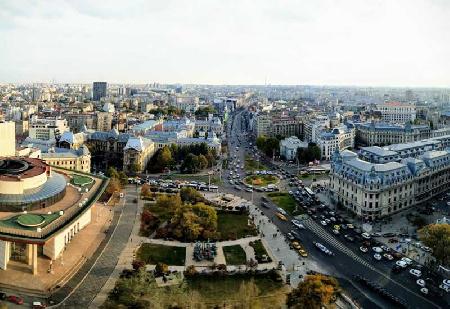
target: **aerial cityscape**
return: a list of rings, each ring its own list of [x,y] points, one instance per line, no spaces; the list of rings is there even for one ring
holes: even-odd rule
[[[338,308],[450,308],[450,36],[450,2],[437,0],[319,1],[63,1],[1,0],[0,5],[0,207],[0,308],[171,308],[292,308],[305,309]]]

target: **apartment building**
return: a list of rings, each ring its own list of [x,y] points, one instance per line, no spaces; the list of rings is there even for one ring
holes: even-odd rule
[[[123,168],[125,172],[130,173],[140,173],[144,171],[149,161],[156,151],[155,145],[153,141],[149,139],[140,136],[136,137],[129,138],[124,148],[123,163]]]
[[[428,125],[414,125],[408,124],[404,125],[375,122],[371,122],[369,123],[364,123],[356,124],[356,136],[359,144],[367,146],[372,146],[376,145],[380,146],[401,143],[406,143],[423,140],[431,137],[432,131]]]
[[[319,136],[322,132],[323,131],[329,128],[330,128],[330,121],[328,117],[326,116],[318,115],[314,117],[306,120],[305,119],[304,126],[304,140],[310,142],[316,143]]]
[[[355,129],[353,124],[348,124],[337,127],[333,129],[329,132],[322,132],[317,139],[317,144],[321,151],[321,160],[330,160],[335,151],[337,150],[341,151],[346,149],[350,149],[354,148],[355,144]]]
[[[29,137],[33,139],[48,140],[55,140],[61,136],[64,132],[69,130],[68,123],[66,119],[54,118],[41,118],[33,117],[29,126]]]
[[[402,123],[413,122],[416,118],[416,108],[414,105],[405,103],[397,102],[387,102],[385,103],[376,105],[376,108],[381,114],[382,121],[390,123]]]

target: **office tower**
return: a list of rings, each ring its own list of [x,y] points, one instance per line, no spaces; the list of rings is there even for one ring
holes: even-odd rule
[[[99,100],[103,97],[106,97],[107,93],[107,83],[105,82],[94,82],[93,85],[93,100],[96,101],[101,101]]]

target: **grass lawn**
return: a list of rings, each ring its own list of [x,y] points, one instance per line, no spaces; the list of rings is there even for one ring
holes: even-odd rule
[[[250,175],[252,176],[247,176],[244,180],[245,183],[250,184],[254,186],[266,186],[269,184],[274,184],[278,182],[278,177],[271,175]]]
[[[248,225],[248,214],[242,214],[222,212],[217,212],[218,218],[218,222],[217,231],[220,232],[221,239],[237,239],[247,236],[245,235],[250,235],[254,236],[257,234],[254,227]]]
[[[90,188],[94,183],[94,179],[93,179],[90,177],[82,175],[74,174],[72,174],[72,176],[71,183],[76,186],[83,188],[86,187],[90,189]]]
[[[137,258],[147,264],[153,265],[159,263],[164,263],[168,265],[172,265],[183,266],[185,263],[186,249],[183,247],[174,247],[168,246],[143,243],[137,252]]]
[[[297,203],[296,202],[294,198],[286,192],[271,192],[273,193],[268,193],[269,198],[279,207],[285,210],[290,214],[291,214],[295,211]]]
[[[223,250],[225,257],[227,265],[245,265],[246,263],[246,254],[242,247],[239,245],[233,245],[235,246],[231,246],[223,247]]]
[[[270,262],[271,260],[261,240],[258,240],[251,242],[250,245],[254,249],[255,253],[255,257],[258,261],[259,262],[263,255],[266,255],[268,257],[268,261],[266,262]]]
[[[245,158],[244,167],[245,171],[249,171],[252,172],[258,170],[265,170],[268,168],[260,162],[259,165],[257,161],[253,159],[248,155],[246,155]]]

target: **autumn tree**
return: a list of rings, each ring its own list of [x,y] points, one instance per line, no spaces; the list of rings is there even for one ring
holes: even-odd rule
[[[146,183],[142,185],[141,190],[141,196],[144,197],[149,197],[151,194],[150,185]]]
[[[115,192],[119,192],[121,190],[121,186],[120,182],[118,178],[110,178],[110,180],[107,189],[106,187],[106,192],[111,195],[115,193]]]
[[[289,308],[302,309],[306,308],[317,309],[330,305],[334,301],[339,289],[338,281],[335,278],[319,274],[316,275],[306,275],[304,282],[299,283],[298,287],[292,290],[287,299],[287,305]]]
[[[433,255],[439,263],[445,266],[450,265],[450,225],[446,224],[431,224],[426,226],[419,230],[419,237],[422,242],[433,250]]]
[[[172,165],[173,161],[172,154],[169,147],[165,146],[158,152],[156,160],[156,166],[155,168],[160,171],[163,171],[166,167],[170,167]]]
[[[167,196],[169,195],[163,195],[159,196],[156,202],[156,207],[159,208],[167,209],[172,213],[173,213],[182,206],[182,202],[179,194],[175,194],[177,195]]]
[[[117,178],[117,179],[119,178],[119,174],[117,170],[113,167],[109,167],[107,171],[106,175],[111,178]]]
[[[208,167],[208,162],[207,158],[203,155],[199,155],[198,158],[198,170],[202,170]]]
[[[204,200],[203,196],[195,189],[191,187],[185,187],[180,190],[180,195],[182,202],[187,203],[195,204],[196,203]]]

